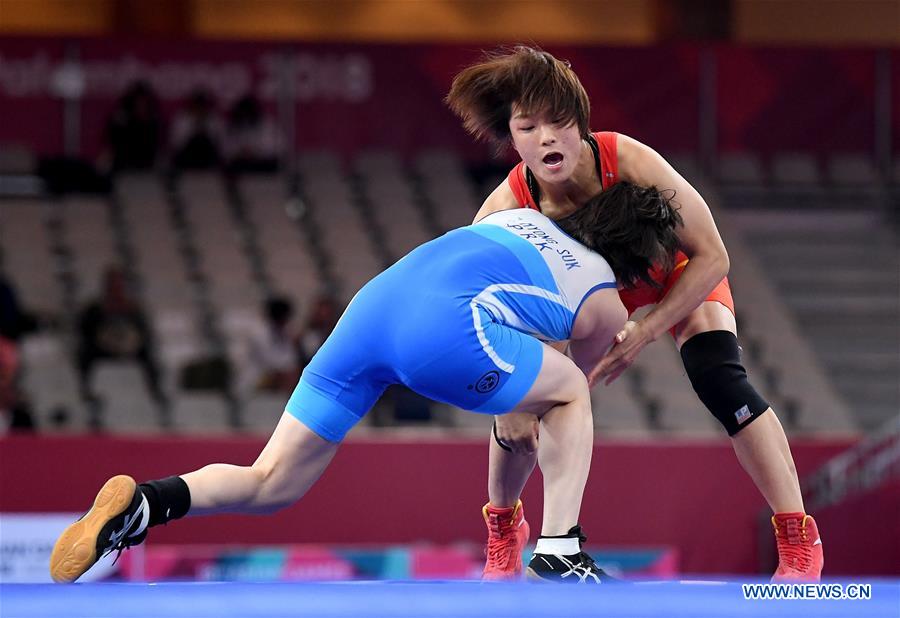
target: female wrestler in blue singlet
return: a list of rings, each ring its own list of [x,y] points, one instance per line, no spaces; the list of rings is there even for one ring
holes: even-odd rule
[[[106,551],[141,543],[148,527],[183,516],[225,512],[267,512],[296,502],[324,471],[348,431],[365,415],[388,385],[402,383],[422,395],[481,413],[527,412],[541,417],[540,465],[546,482],[542,534],[529,572],[551,580],[574,574],[581,581],[600,581],[601,572],[579,548],[577,521],[591,457],[593,433],[589,393],[585,376],[608,348],[627,317],[616,288],[645,276],[650,264],[671,259],[677,244],[678,215],[656,190],[624,185],[604,192],[590,205],[558,225],[534,210],[502,211],[420,246],[363,287],[354,298],[331,335],[306,368],[270,440],[252,467],[214,463],[197,471],[138,485],[128,476],[112,477],[104,487],[90,512],[60,535],[50,562],[55,581],[74,581]],[[571,358],[546,343],[568,341]]]

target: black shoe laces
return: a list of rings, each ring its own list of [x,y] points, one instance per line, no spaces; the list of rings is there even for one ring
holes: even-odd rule
[[[112,564],[114,566],[118,561],[124,551],[128,549],[131,545],[126,545],[123,541],[107,551],[105,555],[108,555],[114,551],[117,552],[114,560]]]
[[[579,559],[582,565],[589,569],[592,572],[596,573],[603,578],[609,578],[608,574],[601,568],[599,567],[591,556],[585,552],[581,552],[579,555]]]
[[[116,544],[105,551],[103,555],[105,557],[113,552],[117,552],[113,564],[114,566],[121,556],[123,552],[131,547],[139,544],[146,537],[146,529],[140,534],[136,536],[132,536],[132,531],[140,525],[140,519],[136,519],[135,521],[123,537]]]
[[[593,558],[588,553],[581,551],[578,555],[579,563],[598,575],[603,579],[614,579],[606,573],[603,569],[598,566]],[[579,547],[582,548],[588,539],[586,535],[583,532],[580,526],[576,526],[570,529],[570,534],[577,535],[579,542]]]

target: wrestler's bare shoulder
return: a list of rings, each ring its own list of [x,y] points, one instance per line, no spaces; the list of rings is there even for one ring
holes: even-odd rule
[[[492,192],[485,200],[474,219],[475,222],[492,213],[521,207],[507,181],[504,179]]]

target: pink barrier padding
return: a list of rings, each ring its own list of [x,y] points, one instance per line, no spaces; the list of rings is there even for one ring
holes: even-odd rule
[[[472,579],[479,579],[484,565],[483,556],[480,560],[471,547],[433,547],[429,548],[414,548],[411,553],[410,573],[412,577],[423,579],[447,579],[451,578]]]
[[[448,546],[419,543],[411,546],[341,546],[295,545],[272,547],[259,547],[199,545],[141,546],[138,550],[126,552],[116,564],[116,568],[106,579],[132,581],[340,581],[352,579],[426,579],[430,580],[451,579],[480,580],[484,563],[483,546],[472,543],[460,543]],[[669,548],[608,548],[586,547],[587,551],[605,568],[617,576],[633,579],[674,579],[679,574],[676,550]],[[531,558],[527,551],[524,560]]]
[[[486,533],[480,507],[485,503],[488,435],[484,440],[440,440],[422,437],[414,441],[351,440],[344,444],[323,477],[297,505],[268,516],[220,516],[186,519],[152,531],[151,543],[326,544],[409,544],[424,540],[434,544],[483,543]],[[596,443],[580,521],[594,546],[670,546],[678,549],[681,568],[686,573],[755,573],[758,566],[757,515],[766,505],[737,461],[728,439],[694,442]],[[259,438],[212,438],[204,440],[183,437],[121,438],[99,437],[9,437],[0,439],[0,512],[80,512],[85,510],[104,481],[113,474],[128,473],[140,481],[190,471],[216,461],[250,465],[265,442]],[[801,478],[850,445],[849,440],[795,441],[791,446]],[[522,499],[533,531],[539,531],[542,505],[540,473],[530,480]],[[859,537],[852,529],[828,529],[825,540],[844,535]],[[868,535],[861,542],[881,542]]]
[[[886,484],[861,494],[852,496],[839,503],[816,513],[816,519],[823,542],[826,560],[825,567],[828,572],[836,576],[847,575],[900,575],[900,479],[894,479]]]

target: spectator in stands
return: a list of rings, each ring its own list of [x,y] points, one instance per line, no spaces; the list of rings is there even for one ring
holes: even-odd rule
[[[338,304],[331,296],[321,295],[315,301],[300,338],[301,350],[304,361],[304,365],[308,363],[331,333],[338,321],[340,314]]]
[[[81,312],[78,322],[79,341],[77,359],[82,396],[89,406],[91,426],[98,429],[102,422],[102,403],[91,387],[92,369],[97,361],[103,359],[136,360],[142,367],[149,392],[159,406],[161,423],[169,423],[169,402],[160,384],[160,372],[152,353],[152,339],[147,320],[137,301],[128,292],[124,273],[117,268],[109,268],[105,275],[102,295]]]
[[[197,90],[190,97],[185,108],[175,118],[172,129],[173,166],[176,170],[216,168],[222,162],[221,149],[223,131],[222,122],[216,111],[215,100],[209,92],[204,90]]]
[[[230,110],[229,114],[225,145],[227,165],[230,172],[273,172],[277,170],[282,152],[282,144],[276,124],[270,115],[266,114],[259,100],[253,94],[248,94],[237,101]]]
[[[0,261],[0,427],[7,427],[11,430],[29,430],[34,428],[34,423],[27,400],[22,394],[18,387],[21,376],[21,365],[19,361],[19,342],[23,336],[37,329],[37,319],[22,308],[15,288],[2,271],[2,261]]]
[[[266,325],[264,329],[251,338],[248,352],[247,365],[249,369],[248,380],[253,389],[291,393],[300,375],[300,367],[298,351],[298,338],[289,326],[294,310],[290,299],[279,297],[274,297],[267,300],[264,308]]]
[[[147,82],[139,81],[128,87],[118,101],[107,123],[106,136],[111,156],[109,164],[112,173],[127,170],[143,170],[152,169],[156,164],[161,148],[163,121],[158,99],[151,86]]]
[[[0,336],[14,343],[18,342],[21,337],[37,329],[37,321],[35,317],[23,309],[18,299],[18,295],[14,287],[1,270],[0,271]],[[0,261],[0,270],[2,268],[2,261]]]
[[[0,336],[0,434],[6,430],[13,431],[28,431],[34,429],[34,421],[26,399],[22,395],[18,387],[20,367],[18,349],[15,343],[4,336]]]

